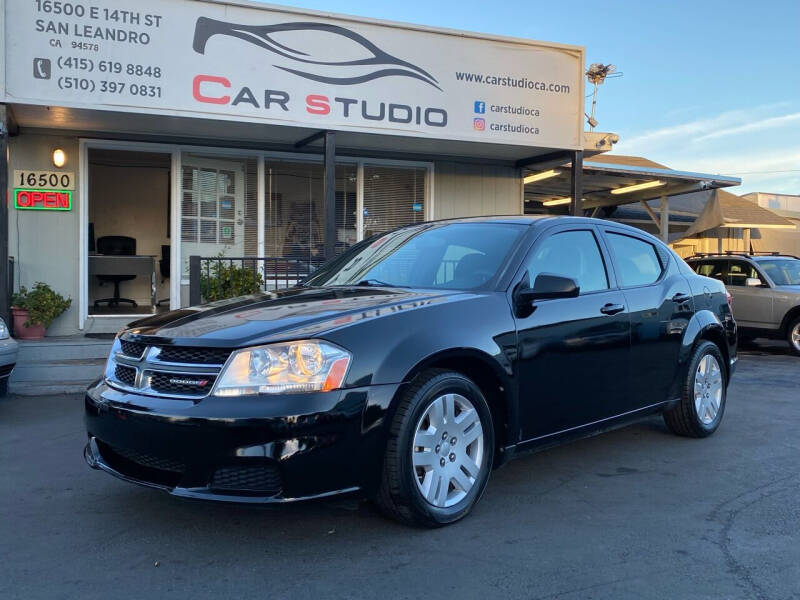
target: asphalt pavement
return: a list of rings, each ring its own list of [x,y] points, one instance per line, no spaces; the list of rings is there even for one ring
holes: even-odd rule
[[[0,598],[11,599],[244,598],[424,598],[454,600],[464,598],[636,598],[783,599],[800,597],[800,360],[774,348],[743,355],[731,387],[724,421],[715,436],[701,441],[671,436],[660,418],[522,458],[493,473],[486,494],[471,516],[454,526],[432,531],[408,528],[384,519],[368,503],[345,499],[277,507],[256,508],[187,501],[120,481],[85,466],[81,397],[11,397],[0,400]]]

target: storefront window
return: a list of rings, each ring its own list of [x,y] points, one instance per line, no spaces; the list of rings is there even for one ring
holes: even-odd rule
[[[319,264],[325,260],[325,232],[324,169],[321,162],[264,159],[263,203],[263,223],[259,223],[258,157],[246,158],[187,153],[181,157],[179,208],[182,275],[188,277],[189,258],[194,255],[205,257],[227,256],[232,257],[265,256]],[[359,169],[357,163],[341,163],[336,166],[335,183],[336,254],[341,253],[364,237],[425,220],[427,168],[366,165],[363,169],[363,202],[361,220],[358,213]],[[263,247],[259,247],[259,227],[263,228]]]
[[[323,180],[324,170],[321,164],[315,163],[272,161],[267,160],[265,172],[265,252],[267,256],[280,257],[315,262],[324,260],[324,239],[325,213]],[[336,217],[337,233],[336,252],[341,253],[356,241],[356,205],[357,165],[336,165]]]
[[[425,185],[427,169],[423,168],[410,168],[375,166],[364,166],[364,177],[363,238],[369,237],[377,233],[386,232],[401,226],[425,221]]]

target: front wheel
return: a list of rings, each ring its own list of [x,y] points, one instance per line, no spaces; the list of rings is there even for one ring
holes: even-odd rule
[[[494,431],[490,410],[479,388],[469,378],[457,373],[431,369],[418,376],[401,398],[391,425],[384,462],[381,484],[375,499],[379,507],[389,516],[402,522],[430,527],[436,527],[457,521],[467,515],[481,496],[488,481],[494,454]]]
[[[719,427],[725,410],[727,385],[723,356],[716,344],[704,340],[696,348],[690,363],[680,402],[664,412],[664,420],[671,431],[679,435],[698,438],[710,436]]]
[[[800,318],[797,318],[789,325],[787,337],[791,349],[794,354],[800,355]]]

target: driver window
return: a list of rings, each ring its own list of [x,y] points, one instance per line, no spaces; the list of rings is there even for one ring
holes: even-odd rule
[[[528,260],[528,269],[532,286],[538,274],[545,273],[558,275],[574,279],[580,288],[581,294],[595,291],[608,289],[608,279],[601,253],[594,234],[587,230],[558,233],[543,241]]]

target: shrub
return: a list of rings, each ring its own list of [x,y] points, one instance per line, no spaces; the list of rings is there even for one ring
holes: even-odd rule
[[[201,272],[201,292],[203,299],[207,302],[212,302],[229,298],[256,293],[261,290],[264,283],[262,275],[256,270],[221,261],[214,261],[209,270]]]

